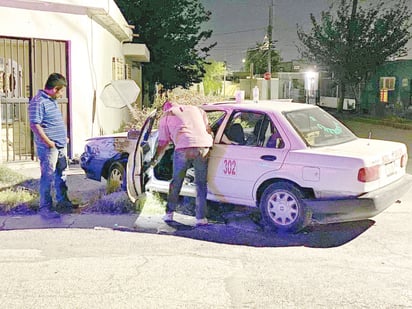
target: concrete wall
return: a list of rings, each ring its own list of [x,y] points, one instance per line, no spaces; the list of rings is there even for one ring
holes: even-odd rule
[[[252,91],[255,86],[258,86],[259,90],[259,100],[267,100],[269,96],[268,87],[270,82],[262,78],[258,78],[256,79],[240,79],[240,90],[245,91],[245,99],[252,99]],[[272,99],[279,99],[279,79],[273,77],[270,81],[271,88],[270,97]]]
[[[337,107],[338,98],[334,97],[330,97],[320,96],[320,100],[319,105],[323,107],[334,108],[336,109]],[[343,110],[354,110],[356,107],[356,103],[355,99],[351,99],[345,98],[343,104]]]

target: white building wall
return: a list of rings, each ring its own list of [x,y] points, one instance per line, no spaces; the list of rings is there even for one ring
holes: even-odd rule
[[[83,151],[85,140],[92,136],[111,133],[119,128],[123,120],[129,120],[129,112],[127,108],[120,109],[105,107],[100,99],[100,95],[105,85],[112,81],[112,57],[121,58],[125,62],[122,52],[122,42],[106,29],[96,22],[93,16],[90,17],[80,9],[73,14],[18,8],[2,7],[0,2],[0,35],[16,37],[68,41],[70,46],[69,55],[69,69],[68,76],[70,83],[71,144],[73,157],[79,156]],[[92,116],[94,91],[96,91],[96,102],[97,110],[94,123],[92,125]],[[114,1],[109,0],[104,3],[111,3],[112,12]],[[87,1],[102,4],[101,0]],[[42,88],[45,81],[41,82],[40,88]],[[16,1],[16,3],[23,3],[25,1]]]
[[[268,95],[269,95],[268,91],[269,81],[262,78],[256,78],[254,79],[240,79],[240,89],[245,91],[245,98],[252,99],[252,90],[256,85],[259,89],[259,100],[269,100]],[[279,99],[279,78],[272,78],[270,82],[271,87],[270,98],[272,100]]]
[[[111,133],[119,128],[122,121],[129,119],[129,113],[127,108],[119,109],[105,107],[100,98],[101,93],[105,85],[109,84],[112,79],[112,57],[123,58],[120,42],[111,34],[90,19],[86,18],[83,29],[89,29],[85,32],[80,32],[71,39],[71,80],[72,88],[71,93],[72,121],[72,125],[74,137],[80,138],[84,141],[87,137]],[[96,91],[96,105],[97,107],[93,125],[92,118],[94,91]]]

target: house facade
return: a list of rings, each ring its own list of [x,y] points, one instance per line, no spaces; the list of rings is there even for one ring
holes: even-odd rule
[[[0,117],[2,122],[0,152],[0,163],[37,160],[32,135],[29,127],[27,109],[28,102],[44,85],[49,73],[58,72],[66,76],[68,83],[66,95],[59,102],[67,127],[70,140],[68,147],[69,158],[77,158],[83,151],[85,140],[89,137],[113,133],[126,121],[130,120],[130,113],[127,107],[116,104],[118,98],[109,91],[103,97],[104,89],[114,81],[131,80],[141,89],[141,64],[150,61],[150,54],[145,44],[133,44],[133,26],[128,24],[113,0],[0,0]],[[135,101],[128,104],[139,104],[142,99],[140,94]]]
[[[371,77],[366,84],[365,88],[361,96],[361,105],[362,109],[378,116],[383,116],[386,114],[401,116],[411,118],[412,98],[412,59],[400,59],[393,61],[388,61],[381,65]]]

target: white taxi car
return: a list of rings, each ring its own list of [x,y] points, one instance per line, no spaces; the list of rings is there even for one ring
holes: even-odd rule
[[[279,230],[294,232],[300,230],[311,222],[326,223],[360,220],[372,217],[381,212],[399,199],[412,185],[412,175],[406,174],[407,150],[404,144],[396,142],[358,138],[347,128],[331,115],[317,106],[299,103],[270,101],[257,103],[247,102],[243,103],[229,102],[202,105],[208,116],[214,135],[214,144],[210,152],[208,175],[208,200],[260,208],[262,216],[269,226]],[[172,146],[155,167],[146,168],[156,149],[156,132],[152,130],[155,119],[154,111],[146,121],[137,140],[135,150],[129,157],[127,165],[127,188],[130,199],[134,201],[146,191],[153,191],[167,193],[172,174]],[[190,170],[181,191],[181,196],[195,196],[195,185]]]

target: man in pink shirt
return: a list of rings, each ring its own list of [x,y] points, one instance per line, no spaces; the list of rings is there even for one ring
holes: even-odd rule
[[[196,202],[196,225],[206,225],[208,222],[206,218],[207,178],[208,158],[208,153],[210,148],[213,144],[213,140],[206,113],[198,107],[187,105],[179,105],[168,101],[163,104],[164,114],[159,121],[158,136],[158,146],[154,157],[154,161],[162,156],[171,141],[175,147],[173,158],[173,180],[170,182],[168,200],[166,206],[166,215],[163,217],[164,221],[173,221],[173,213],[176,208],[184,178],[188,169],[193,165],[195,172],[195,182],[197,191]]]

